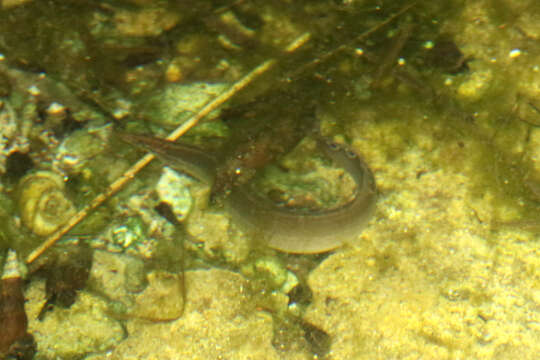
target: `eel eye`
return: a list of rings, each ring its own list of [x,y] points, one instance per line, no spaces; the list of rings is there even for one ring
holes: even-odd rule
[[[340,145],[338,143],[332,142],[328,142],[328,146],[332,151],[336,151],[340,150]]]
[[[353,151],[351,150],[347,150],[346,152],[346,156],[351,159],[357,158],[357,154]]]

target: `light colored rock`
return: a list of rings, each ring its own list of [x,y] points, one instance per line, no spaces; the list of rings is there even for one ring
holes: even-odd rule
[[[485,92],[489,87],[492,80],[493,76],[490,71],[486,71],[482,72],[478,71],[473,73],[469,79],[461,84],[458,89],[458,93],[460,97],[464,100],[469,101],[479,100]]]
[[[244,234],[231,228],[229,217],[222,213],[198,212],[194,212],[187,221],[186,228],[187,232],[191,235],[192,244],[201,248],[205,255],[210,258],[223,257],[229,262],[234,263],[240,263],[245,260],[249,254],[251,247],[250,239]]]
[[[124,10],[124,9],[116,11],[114,18],[116,30],[120,35],[137,37],[154,36],[158,36],[164,31],[168,30],[175,26],[181,19],[181,18],[177,12],[168,11],[166,8],[152,7],[149,6],[134,10]]]
[[[33,0],[4,0],[1,2],[1,6],[5,9],[6,9],[18,6],[31,1]]]
[[[227,89],[229,85],[222,83],[209,84],[203,83],[193,83],[188,85],[171,83],[166,85],[163,90],[151,97],[143,109],[141,109],[152,121],[164,126],[177,126],[199,111],[204,105]],[[215,110],[206,117],[207,120],[212,119],[218,116],[221,111]]]

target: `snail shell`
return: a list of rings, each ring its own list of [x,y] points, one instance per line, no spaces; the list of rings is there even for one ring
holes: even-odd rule
[[[65,186],[62,177],[55,173],[48,171],[40,171],[30,174],[22,178],[19,185],[20,192],[18,204],[23,224],[36,234],[42,236],[47,236],[51,234],[64,224],[76,212],[73,203],[65,196]]]

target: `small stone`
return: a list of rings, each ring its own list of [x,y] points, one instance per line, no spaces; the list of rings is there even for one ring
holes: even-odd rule
[[[119,33],[124,36],[142,37],[151,36],[158,36],[163,32],[172,28],[180,21],[179,13],[170,11],[164,8],[158,8],[148,7],[133,11],[131,10],[120,10],[116,12],[114,19],[116,24],[116,28]]]
[[[180,174],[168,167],[164,167],[160,178],[156,186],[156,190],[161,201],[169,205],[171,208],[178,221],[183,221],[189,213],[193,205],[193,199],[191,195],[189,187],[193,183],[193,179],[187,176]]]
[[[0,2],[0,6],[1,8],[6,9],[18,6],[31,1],[33,0],[4,0]]]
[[[140,292],[144,287],[145,282],[144,275],[144,263],[139,259],[128,255],[120,254],[115,254],[100,250],[94,252],[93,262],[88,283],[89,289],[104,295],[109,299],[121,303],[125,306],[131,306],[134,302],[134,292]]]
[[[490,70],[474,72],[471,76],[469,80],[461,84],[458,89],[458,95],[462,98],[466,100],[472,101],[477,100],[483,95],[488,88],[492,80],[493,76],[492,72]]]
[[[140,110],[152,121],[164,126],[177,126],[196,113],[211,100],[222,93],[229,85],[221,83],[214,84],[196,83],[187,85],[172,83],[164,87],[164,90],[160,91],[150,98],[145,108]],[[208,115],[206,119],[209,120],[215,118],[220,114],[219,110],[215,110]]]
[[[68,170],[73,173],[79,173],[88,168],[88,161],[94,158],[103,152],[104,142],[100,140],[97,136],[85,129],[75,131],[61,143],[56,152],[55,156],[54,163],[58,168]]]
[[[266,275],[271,281],[275,287],[281,287],[287,280],[288,276],[288,272],[281,262],[279,262],[276,258],[272,257],[263,257],[258,259],[255,263],[255,269],[262,275]]]
[[[165,74],[167,81],[172,83],[179,82],[184,79],[184,75],[182,70],[180,66],[179,65],[175,63],[171,63],[167,68]]]

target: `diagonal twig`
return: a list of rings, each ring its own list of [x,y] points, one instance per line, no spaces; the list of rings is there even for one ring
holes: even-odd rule
[[[133,165],[120,177],[108,186],[106,190],[94,198],[90,203],[80,210],[63,225],[27,256],[26,263],[30,264],[62,238],[70,230],[87,216],[91,212],[124,187],[135,175],[155,158],[155,155],[148,153],[139,160]],[[219,95],[207,104],[196,114],[190,118],[171,133],[166,139],[174,142],[190,129],[197,124],[200,120],[219,107],[257,78],[272,68],[277,62],[277,58],[272,58],[263,62],[235,83],[228,89]],[[284,49],[286,53],[291,53],[309,41],[311,35],[308,33],[303,33]]]

